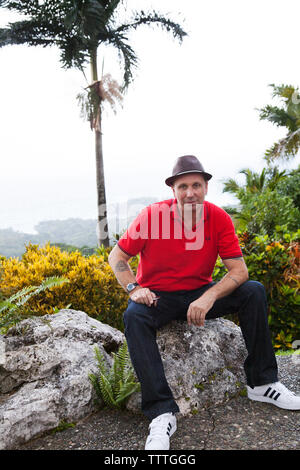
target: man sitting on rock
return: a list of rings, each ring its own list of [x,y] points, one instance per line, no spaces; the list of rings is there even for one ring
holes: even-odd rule
[[[177,158],[172,175],[164,182],[172,188],[174,198],[151,205],[142,210],[113,249],[109,257],[109,262],[119,283],[129,294],[128,307],[124,314],[125,333],[132,363],[141,384],[142,400],[142,411],[151,421],[149,428],[150,432],[146,442],[145,450],[168,450],[170,445],[169,439],[176,429],[176,414],[179,410],[166,379],[156,339],[156,330],[174,320],[187,320],[189,325],[204,326],[204,320],[238,312],[241,329],[248,352],[244,365],[247,382],[248,397],[252,400],[271,403],[281,408],[295,410],[300,409],[300,398],[278,381],[277,366],[268,326],[266,294],[263,284],[248,279],[248,273],[231,218],[224,210],[205,200],[211,174],[207,173],[197,158],[189,155]],[[218,255],[228,271],[219,283],[212,282],[212,274]],[[140,257],[136,279],[127,261],[139,253]]]

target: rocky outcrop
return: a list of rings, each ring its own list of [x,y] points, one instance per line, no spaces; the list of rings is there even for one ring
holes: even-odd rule
[[[97,371],[94,348],[97,345],[108,363],[112,363],[109,352],[117,350],[124,340],[123,334],[114,328],[93,319],[83,312],[65,309],[56,314],[24,320],[9,331],[8,335],[0,337],[0,449],[10,449],[44,432],[54,428],[62,422],[73,422],[91,413],[95,408],[95,394],[87,374]]]
[[[9,331],[6,336],[0,336],[0,449],[13,449],[33,438],[56,427],[63,421],[68,423],[77,421],[95,411],[95,393],[88,377],[88,373],[97,371],[94,348],[98,346],[108,364],[112,362],[110,353],[117,350],[124,340],[123,333],[90,317],[84,312],[66,309],[56,314],[31,318],[23,321]],[[238,392],[245,382],[243,363],[246,356],[246,351],[240,328],[227,319],[206,320],[204,327],[197,328],[186,323],[174,322],[158,331],[157,340],[161,353],[167,378],[182,415],[187,415],[207,406],[224,402]],[[140,412],[140,394],[136,393],[130,399],[127,406],[130,410]]]
[[[158,331],[157,341],[163,361],[166,377],[180,410],[181,415],[187,415],[214,404],[218,404],[226,401],[238,393],[245,385],[245,377],[243,365],[247,353],[240,328],[231,321],[221,318],[212,320],[207,320],[204,327],[189,326],[186,322],[174,322],[164,327]],[[138,410],[140,406],[140,394],[135,393],[130,399],[127,406],[132,410]]]

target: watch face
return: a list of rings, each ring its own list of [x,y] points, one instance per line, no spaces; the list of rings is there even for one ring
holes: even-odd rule
[[[136,283],[131,283],[127,285],[127,291],[130,292],[139,284]]]

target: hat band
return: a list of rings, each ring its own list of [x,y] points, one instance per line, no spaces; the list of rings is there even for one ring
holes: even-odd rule
[[[192,169],[194,170],[188,170],[180,172],[173,176],[173,178],[174,178],[183,174],[190,173],[205,173],[204,171],[200,170]]]

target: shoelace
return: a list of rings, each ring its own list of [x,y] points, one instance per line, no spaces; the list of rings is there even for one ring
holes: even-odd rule
[[[296,396],[296,393],[288,389],[282,384],[279,382],[280,383],[276,383],[274,386],[275,389],[282,394],[285,394],[285,396],[292,398]]]

